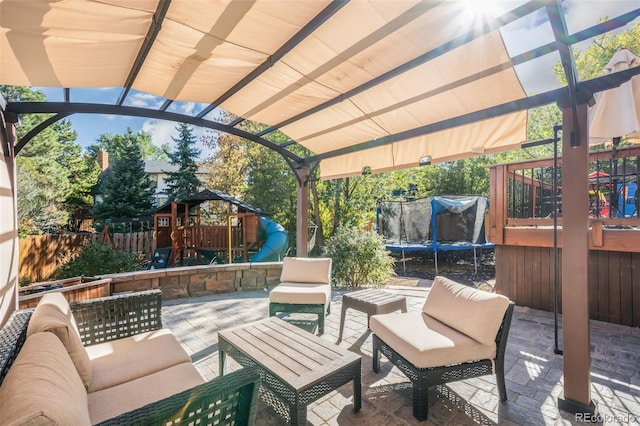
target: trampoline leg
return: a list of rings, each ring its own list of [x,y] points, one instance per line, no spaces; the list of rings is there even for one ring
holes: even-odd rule
[[[438,263],[437,250],[434,250],[434,257],[435,269],[435,273],[438,274]]]
[[[474,258],[474,274],[477,275],[477,262],[476,249],[474,246],[473,250]]]
[[[406,272],[405,257],[404,250],[401,250],[402,255],[403,271],[404,272]]]

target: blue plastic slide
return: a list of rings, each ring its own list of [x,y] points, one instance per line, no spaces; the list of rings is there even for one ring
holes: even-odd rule
[[[274,221],[262,216],[259,217],[260,228],[259,230],[261,238],[265,238],[265,242],[261,249],[251,257],[250,262],[261,262],[278,261],[282,260],[288,248],[289,242],[288,236],[283,226]]]

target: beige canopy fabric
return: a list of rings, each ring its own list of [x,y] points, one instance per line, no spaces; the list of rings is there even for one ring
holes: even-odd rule
[[[617,136],[630,142],[640,143],[640,76],[635,76],[618,87],[595,94],[595,103],[589,110],[589,126],[590,144],[597,144],[609,142]],[[610,73],[628,69],[634,67],[640,66],[640,59],[626,48],[616,52],[605,68]]]
[[[219,106],[241,117],[272,126],[287,123],[280,129],[293,140],[319,155],[404,132],[526,97],[498,29],[468,40],[443,54],[436,53],[441,46],[455,41],[471,30],[459,24],[464,2],[442,2],[407,0],[381,1],[352,1],[338,7],[330,1],[237,1],[177,0],[164,4],[155,0],[47,1],[0,0],[0,84],[74,88],[127,87],[171,100],[210,103],[220,100]],[[433,163],[515,148],[526,139],[526,112],[516,112],[455,128],[401,140],[365,151],[330,156],[319,164],[323,179],[360,174],[365,166],[376,172],[418,165],[419,157],[430,156]],[[336,9],[309,34],[266,70],[244,85],[236,86],[275,54],[288,41],[329,6]],[[365,89],[359,89],[367,83],[427,53],[430,57]],[[132,75],[139,54],[152,34],[159,12],[165,14],[138,72]],[[296,116],[356,89],[358,93],[328,107],[293,120]]]

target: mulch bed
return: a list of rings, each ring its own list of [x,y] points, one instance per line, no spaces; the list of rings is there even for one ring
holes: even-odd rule
[[[485,249],[478,251],[477,274],[474,272],[473,251],[442,251],[438,253],[438,275],[444,276],[458,282],[487,290],[492,290],[495,283],[495,250]],[[405,252],[405,268],[403,268],[401,253],[391,253],[395,260],[395,270],[397,277],[391,280],[389,284],[404,285],[429,285],[436,275],[433,252],[429,251],[422,252]],[[415,280],[408,280],[403,278],[415,278]]]

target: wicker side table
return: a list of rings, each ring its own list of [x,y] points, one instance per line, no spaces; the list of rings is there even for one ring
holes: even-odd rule
[[[368,326],[371,315],[390,313],[399,310],[402,312],[407,312],[406,297],[397,295],[385,291],[379,290],[366,289],[350,293],[345,294],[342,299],[342,304],[339,335],[338,342],[342,339],[346,310],[349,308],[363,312],[367,314],[367,326]]]

